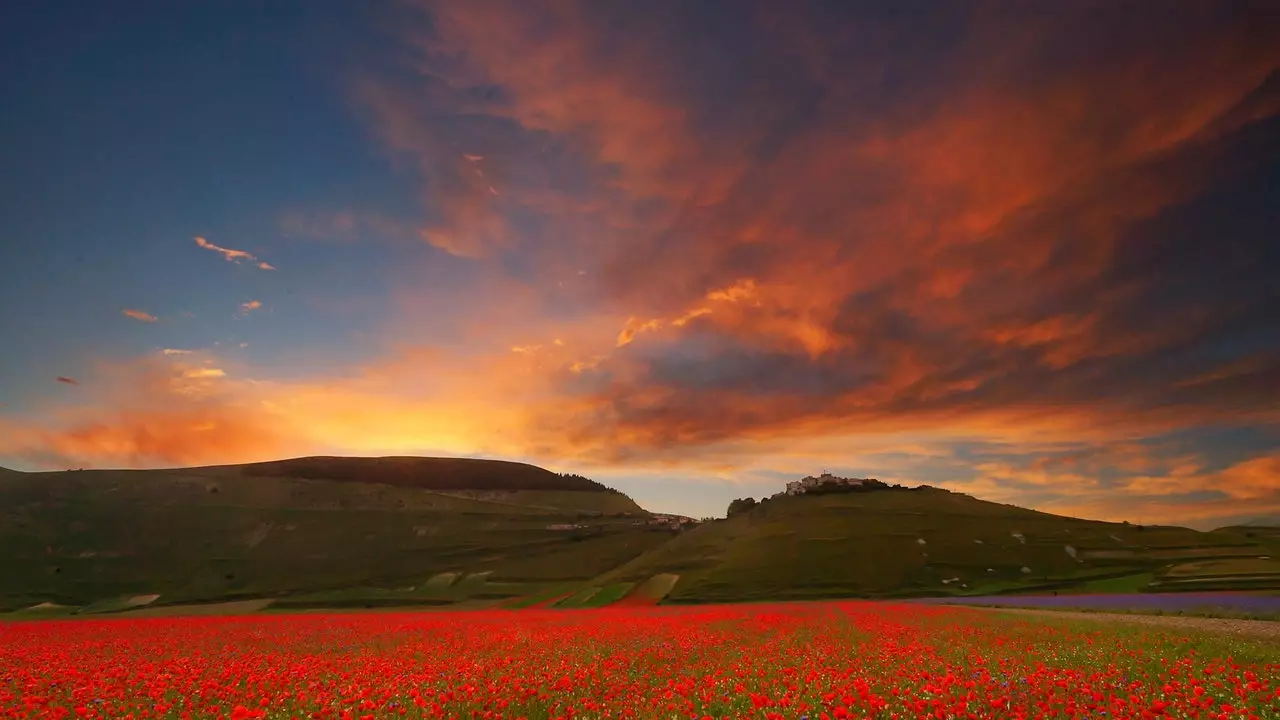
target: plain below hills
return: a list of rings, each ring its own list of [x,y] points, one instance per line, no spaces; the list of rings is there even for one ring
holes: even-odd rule
[[[581,476],[563,475],[521,463],[445,458],[312,458],[252,464],[148,471],[0,472],[0,609],[40,608],[29,613],[158,611],[162,607],[237,601],[244,607],[283,609],[501,603],[510,606],[592,607],[639,602],[711,602],[848,597],[901,597],[1029,592],[1116,592],[1280,588],[1280,530],[1242,526],[1209,532],[1068,518],[985,501],[935,488],[880,487],[830,493],[775,496],[725,519],[693,524],[648,513],[625,495]]]

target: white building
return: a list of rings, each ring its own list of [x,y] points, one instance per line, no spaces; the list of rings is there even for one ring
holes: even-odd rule
[[[858,486],[870,481],[870,478],[842,478],[825,472],[818,477],[808,476],[799,481],[787,482],[786,487],[786,494],[791,495],[803,494],[809,490],[823,485]]]

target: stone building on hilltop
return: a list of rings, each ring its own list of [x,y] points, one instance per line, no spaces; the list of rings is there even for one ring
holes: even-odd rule
[[[825,472],[816,477],[808,476],[799,481],[787,482],[785,491],[787,495],[800,495],[817,488],[838,487],[857,487],[867,484],[877,482],[873,478],[843,478]]]

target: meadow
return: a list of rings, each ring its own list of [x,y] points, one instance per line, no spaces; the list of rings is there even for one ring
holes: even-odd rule
[[[10,622],[0,625],[0,717],[9,718],[384,718],[482,718],[489,720],[596,718],[740,718],[830,720],[834,718],[1280,718],[1280,648],[1259,642],[1145,629],[1090,621],[1017,617],[996,611],[877,602],[802,602],[706,606],[616,607],[596,609],[323,613],[214,617],[118,618]]]
[[[1184,592],[1179,593],[1132,593],[992,596],[956,598],[923,598],[912,601],[925,604],[961,604],[979,606],[1119,612],[1133,612],[1159,614],[1177,614],[1231,617],[1249,617],[1280,621],[1280,593],[1212,592],[1200,593]]]

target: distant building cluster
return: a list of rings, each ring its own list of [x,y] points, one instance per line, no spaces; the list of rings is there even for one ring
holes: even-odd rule
[[[835,476],[829,473],[824,473],[818,477],[809,476],[797,481],[787,482],[785,494],[790,495],[800,495],[815,489],[820,489],[842,487],[857,487],[876,484],[878,481],[872,478],[846,478]]]
[[[672,528],[679,528],[698,524],[698,521],[693,518],[679,515],[663,513],[653,513],[651,518],[647,524],[652,525],[666,526]]]

